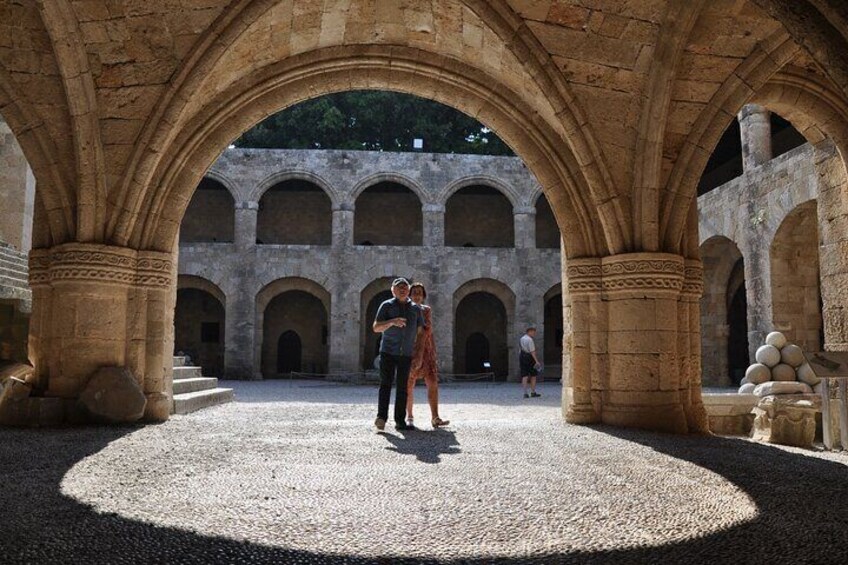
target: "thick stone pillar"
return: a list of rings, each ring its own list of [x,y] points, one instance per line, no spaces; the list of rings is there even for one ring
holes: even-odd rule
[[[30,256],[30,283],[33,289],[33,311],[29,342],[29,357],[35,367],[36,385],[47,397],[78,398],[95,369],[105,366],[125,366],[135,375],[147,398],[145,420],[160,421],[167,419],[171,409],[175,263],[171,254],[92,244],[69,243],[46,249],[34,249]]]
[[[772,293],[770,251],[769,246],[762,246],[762,233],[759,229],[747,235],[752,241],[743,241],[740,245],[740,250],[745,258],[744,266],[749,352],[749,359],[754,359],[757,348],[765,343],[765,338],[768,333],[776,329],[773,323],[773,297]]]
[[[257,233],[257,227],[259,202],[245,201],[237,204],[235,208],[234,233],[235,231],[234,239],[235,243],[238,247],[245,248],[256,245]]]
[[[348,285],[341,283],[331,294],[332,311],[329,321],[329,367],[331,373],[356,373],[360,371],[360,352],[361,348],[360,339],[360,299],[357,293],[351,291]]]
[[[772,157],[770,112],[763,107],[755,104],[749,104],[744,106],[738,115],[741,135],[743,166],[744,171],[748,171],[769,161]]]
[[[445,209],[444,205],[428,204],[423,206],[422,212],[423,214],[423,245],[426,247],[443,247],[445,239]]]
[[[225,374],[228,379],[247,380],[261,379],[261,373],[260,366],[254,357],[256,330],[256,293],[252,285],[242,280],[243,286],[228,286],[225,308]]]
[[[564,406],[567,421],[575,423],[602,422],[613,425],[679,433],[706,431],[706,417],[700,397],[699,378],[699,335],[697,298],[700,286],[699,261],[685,261],[681,256],[659,253],[631,253],[601,258],[569,260],[567,268],[568,292],[571,298],[572,340],[571,368],[564,394]]]
[[[522,249],[535,248],[535,238],[536,224],[535,220],[536,212],[535,208],[531,207],[516,207],[514,210],[514,218],[515,248]]]
[[[353,245],[354,211],[352,204],[342,204],[341,207],[332,209],[332,246],[337,248],[342,247],[348,247]]]

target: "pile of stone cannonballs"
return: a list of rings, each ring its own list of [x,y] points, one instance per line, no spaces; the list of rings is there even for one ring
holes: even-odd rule
[[[743,394],[753,394],[760,397],[775,394],[799,394],[820,392],[820,380],[805,360],[802,350],[799,346],[787,343],[786,337],[781,332],[770,332],[766,338],[766,344],[758,348],[755,357],[757,362],[749,366],[742,381],[738,393]]]

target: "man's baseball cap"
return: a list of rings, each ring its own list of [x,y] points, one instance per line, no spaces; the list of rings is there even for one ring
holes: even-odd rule
[[[398,277],[393,281],[391,286],[393,287],[397,286],[402,285],[410,286],[408,281],[407,279],[402,277]]]

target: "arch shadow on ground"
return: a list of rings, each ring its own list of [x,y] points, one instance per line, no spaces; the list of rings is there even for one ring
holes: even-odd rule
[[[136,431],[137,427],[24,430],[0,429],[0,505],[3,509],[3,526],[0,530],[0,554],[4,563],[113,563],[120,561],[138,563],[452,563],[762,563],[845,563],[848,549],[848,465],[737,439],[713,437],[683,437],[601,427],[594,428],[603,433],[647,446],[666,455],[699,465],[726,478],[749,496],[759,509],[758,517],[730,529],[686,541],[657,546],[606,551],[538,554],[522,558],[481,558],[446,560],[351,556],[292,550],[193,533],[102,513],[62,493],[62,478],[75,464],[105,448],[108,444]],[[414,442],[435,440],[440,434],[409,435],[407,439],[388,440],[395,445],[409,442],[405,452],[417,454]],[[448,452],[459,442],[450,432],[440,444]],[[663,500],[657,500],[657,512],[662,512]]]

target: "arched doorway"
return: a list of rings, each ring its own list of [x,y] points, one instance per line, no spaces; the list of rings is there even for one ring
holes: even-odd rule
[[[277,352],[277,374],[287,374],[293,372],[300,372],[302,369],[302,343],[299,335],[294,330],[286,330],[280,337],[278,341]]]
[[[475,291],[463,297],[458,304],[455,314],[454,365],[454,372],[458,374],[467,373],[469,367],[482,368],[483,361],[488,361],[491,365],[491,370],[498,378],[505,379],[509,373],[509,350],[507,342],[507,311],[502,301],[492,293],[483,291]],[[488,353],[488,359],[481,359],[482,353]],[[475,356],[468,359],[469,353]]]
[[[483,333],[475,332],[468,336],[466,340],[465,353],[465,367],[464,372],[468,374],[479,374],[491,371],[491,351],[489,339]]]
[[[174,354],[182,353],[189,356],[193,365],[201,367],[205,376],[224,377],[225,313],[223,294],[215,285],[197,277],[180,276],[179,283],[182,287],[178,289],[174,318]]]
[[[560,283],[548,290],[544,297],[544,355],[543,362],[545,367],[544,374],[546,380],[558,380],[562,374],[562,364],[564,333],[564,328],[562,294],[562,284]]]
[[[261,370],[263,378],[273,378],[283,376],[293,371],[300,371],[308,373],[325,374],[328,369],[328,313],[321,299],[306,290],[285,290],[273,297],[263,312]],[[293,355],[298,348],[299,354]]]
[[[727,309],[727,325],[728,329],[727,348],[728,376],[730,383],[735,386],[739,385],[751,361],[749,355],[748,323],[747,319],[748,311],[746,289],[744,274],[744,261],[741,257],[736,263],[731,273],[728,284],[727,295],[728,304]]]
[[[702,386],[728,386],[738,381],[737,376],[740,365],[744,364],[743,373],[748,364],[747,309],[745,297],[744,262],[741,253],[735,243],[723,236],[714,236],[701,245],[700,250],[704,271],[704,290],[700,303],[701,318]],[[746,321],[741,322],[740,317]]]

